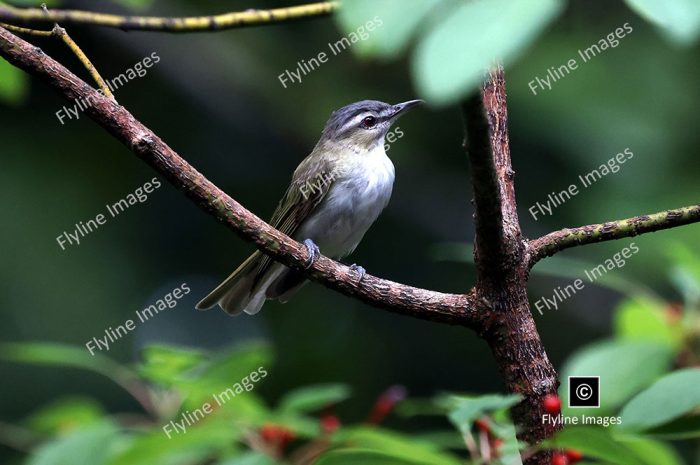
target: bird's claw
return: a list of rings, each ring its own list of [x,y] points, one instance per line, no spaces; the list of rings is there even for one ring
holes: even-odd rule
[[[362,280],[366,274],[366,270],[361,266],[356,264],[352,264],[349,268],[359,274],[359,276],[358,283],[362,281]]]
[[[307,239],[302,242],[306,247],[309,254],[309,258],[307,260],[305,264],[305,268],[307,269],[311,268],[320,255],[320,249],[311,239]]]

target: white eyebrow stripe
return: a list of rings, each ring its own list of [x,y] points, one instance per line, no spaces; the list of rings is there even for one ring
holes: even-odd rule
[[[351,127],[357,126],[365,117],[370,116],[375,116],[374,112],[370,111],[364,111],[350,120],[341,127],[339,133],[343,133]]]

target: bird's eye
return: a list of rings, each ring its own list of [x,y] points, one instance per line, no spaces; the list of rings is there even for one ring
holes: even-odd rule
[[[373,128],[376,124],[376,118],[373,116],[366,116],[362,121],[361,126],[366,129],[368,129]]]

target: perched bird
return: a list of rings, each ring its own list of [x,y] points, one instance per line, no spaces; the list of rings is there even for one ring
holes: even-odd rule
[[[299,165],[293,174],[291,183],[273,215],[269,224],[307,246],[311,258],[307,266],[311,266],[318,252],[337,260],[347,256],[355,249],[369,228],[389,202],[395,176],[393,164],[385,153],[385,136],[391,126],[402,114],[423,101],[413,100],[394,105],[372,100],[364,100],[343,107],[332,113],[315,148]],[[307,281],[303,274],[276,262],[257,250],[227,278],[196,306],[200,311],[218,305],[232,316],[241,313],[256,314],[267,299],[277,299],[284,302]],[[353,265],[360,275],[364,275],[364,268]]]

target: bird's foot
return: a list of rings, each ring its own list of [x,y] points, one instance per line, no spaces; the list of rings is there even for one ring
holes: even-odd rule
[[[361,266],[353,263],[354,264],[350,265],[350,269],[356,272],[359,276],[358,283],[362,281],[362,280],[366,274],[366,270]]]
[[[311,239],[307,239],[302,242],[306,247],[309,254],[309,258],[307,260],[305,264],[305,268],[307,269],[311,268],[320,255],[320,249]]]

